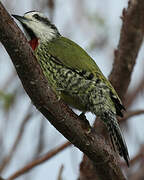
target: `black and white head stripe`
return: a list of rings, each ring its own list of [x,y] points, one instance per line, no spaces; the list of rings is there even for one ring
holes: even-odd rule
[[[30,11],[26,13],[25,12],[24,16],[13,15],[16,19],[20,21],[23,26],[25,30],[27,35],[30,36],[31,39],[35,37],[39,39],[39,41],[43,42],[46,41],[51,41],[51,40],[60,36],[60,34],[58,30],[55,25],[50,22],[48,18],[41,13],[37,11]]]
[[[34,18],[44,23],[44,24],[49,26],[53,29],[57,30],[56,26],[49,21],[48,18],[41,16],[40,15],[36,13],[36,14],[33,15]]]

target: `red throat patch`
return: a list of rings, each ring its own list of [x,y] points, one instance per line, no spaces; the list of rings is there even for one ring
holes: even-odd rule
[[[37,48],[38,44],[38,40],[39,39],[35,38],[31,40],[30,39],[29,43],[32,49],[35,50]]]

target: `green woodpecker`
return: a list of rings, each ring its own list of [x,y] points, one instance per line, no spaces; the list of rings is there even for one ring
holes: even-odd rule
[[[125,160],[128,166],[129,164],[129,157],[127,147],[116,118],[116,115],[122,116],[122,112],[121,112],[124,108],[116,92],[108,80],[104,76],[95,62],[81,47],[69,39],[66,38],[61,35],[55,25],[50,22],[49,19],[39,12],[31,11],[24,14],[24,16],[13,15],[22,25],[30,39],[29,42],[40,65],[42,69],[45,76],[58,97],[64,100],[64,102],[71,106],[84,112],[92,112],[102,120],[108,129],[113,146],[116,146],[119,153]]]

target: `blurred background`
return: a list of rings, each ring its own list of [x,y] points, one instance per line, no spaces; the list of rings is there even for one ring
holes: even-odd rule
[[[13,65],[4,47],[0,43],[0,174],[5,178],[9,177],[12,174],[25,165],[66,142],[66,139],[40,114],[32,104],[31,101],[25,92],[19,79],[16,73]],[[123,8],[127,7],[128,0],[114,1],[116,0],[105,0],[101,1],[97,0],[93,0],[89,1],[85,0],[38,0],[15,0],[11,1],[7,0],[2,0],[2,3],[10,14],[14,14],[23,15],[26,11],[37,10],[46,14],[49,18],[58,28],[61,34],[71,39],[76,42],[82,47],[92,56],[106,77],[110,74],[112,67],[114,55],[114,50],[116,49],[119,39],[122,21],[120,18]],[[29,172],[17,178],[19,180],[29,179],[38,180],[42,179],[55,180],[74,180],[78,178],[79,174],[79,166],[83,156],[79,150],[73,146],[69,146],[51,159],[29,171]],[[122,126],[124,134],[128,147],[131,159],[136,158],[140,153],[140,157],[139,161],[137,159],[130,170],[126,170],[127,174],[135,173],[140,166],[142,162],[140,162],[143,158],[144,130],[144,115],[140,112],[139,115],[127,119]],[[144,86],[144,47],[142,46],[137,59],[137,63],[134,70],[128,92],[126,96],[128,107],[128,111],[144,110],[144,94],[143,90]],[[92,124],[95,118],[91,113],[87,113],[87,118],[90,122]],[[79,114],[80,112],[73,110]]]

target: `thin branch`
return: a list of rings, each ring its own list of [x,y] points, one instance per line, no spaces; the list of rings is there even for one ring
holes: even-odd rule
[[[144,114],[144,110],[135,110],[137,111],[133,111],[125,113],[124,117],[120,119],[120,122],[122,122],[134,116]]]
[[[144,178],[144,166],[142,166],[144,165],[140,166],[140,168],[128,178],[131,180],[143,180]]]
[[[51,21],[53,20],[55,7],[55,0],[47,0],[47,5],[49,9],[49,17]]]
[[[14,153],[16,150],[23,135],[25,128],[26,125],[30,118],[31,118],[32,114],[30,110],[31,110],[31,104],[28,110],[29,111],[24,118],[24,119],[20,127],[18,134],[12,147],[9,153],[3,160],[0,166],[0,170],[1,174],[2,172],[9,163],[10,162],[12,158]]]
[[[137,86],[131,94],[130,93],[127,99],[126,100],[126,107],[130,107],[131,105],[134,101],[138,95],[138,94],[144,90],[144,77],[139,84],[138,87]]]
[[[40,158],[33,161],[22,168],[16,172],[8,178],[6,179],[8,180],[12,180],[20,176],[21,175],[22,175],[30,170],[31,170],[37,166],[43,163],[53,157],[60,152],[71,145],[71,143],[69,142],[67,142],[65,143],[57,148],[56,148],[53,150],[49,152]]]
[[[62,164],[61,167],[60,167],[57,180],[62,180],[62,175],[64,168],[64,166]]]
[[[36,157],[41,153],[44,148],[44,143],[45,145],[44,140],[45,126],[46,128],[44,121],[44,117],[42,117],[41,120],[40,124],[38,137],[38,141],[35,154],[34,157]]]
[[[139,152],[138,153],[134,158],[130,160],[130,165],[132,166],[136,164],[136,163],[141,161],[144,160],[144,145],[142,145]],[[122,161],[121,166],[126,167],[125,163],[123,162]]]
[[[129,178],[131,180],[140,180],[144,179],[144,165],[143,167],[144,163],[144,145],[142,145],[140,150],[138,154],[132,159],[131,160],[130,162],[131,166],[138,165],[139,165],[139,167],[136,171],[134,170],[135,171],[130,171]],[[121,167],[122,165],[124,169],[125,165],[124,163],[123,163],[121,163]]]

